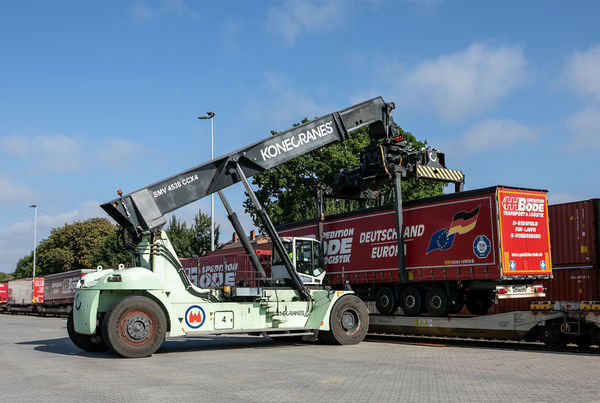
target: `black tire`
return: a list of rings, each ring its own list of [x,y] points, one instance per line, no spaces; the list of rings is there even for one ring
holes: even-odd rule
[[[319,339],[327,344],[347,345],[358,344],[364,339],[368,330],[369,322],[369,318],[367,309],[362,300],[354,295],[348,295],[340,298],[333,307],[330,316],[330,331],[320,331],[318,335]]]
[[[465,305],[465,302],[464,293],[460,292],[455,296],[455,298],[454,302],[449,301],[449,314],[456,314],[460,313],[463,309]]]
[[[418,290],[414,287],[406,287],[402,292],[400,296],[400,305],[405,315],[414,316],[419,314],[421,310],[422,305],[422,301],[421,296]]]
[[[489,311],[493,304],[493,302],[490,295],[490,291],[486,290],[474,290],[467,293],[465,304],[470,313],[477,316],[484,315]]]
[[[432,316],[440,317],[446,315],[448,312],[449,307],[448,302],[448,298],[445,291],[440,288],[435,287],[430,289],[427,293],[425,297],[425,306],[428,313]]]
[[[107,343],[118,354],[127,358],[136,358],[149,356],[158,350],[165,338],[167,326],[166,316],[160,306],[152,299],[142,296],[130,296],[115,302],[108,310],[103,320],[103,333]]]
[[[376,294],[376,307],[380,314],[385,315],[391,315],[396,311],[398,307],[398,303],[395,297],[394,293],[390,288],[386,287],[381,287]]]
[[[92,335],[87,335],[76,333],[74,327],[73,312],[70,312],[67,321],[67,332],[72,342],[79,348],[87,352],[95,352],[106,351],[108,348],[103,339],[102,335],[98,334],[100,329],[97,330],[96,334]]]

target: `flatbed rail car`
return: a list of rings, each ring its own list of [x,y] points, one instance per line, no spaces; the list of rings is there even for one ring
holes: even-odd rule
[[[592,345],[600,345],[600,302],[537,302],[531,304],[530,310],[508,312],[479,316],[468,317],[462,316],[435,317],[396,315],[391,316],[371,313],[369,331],[372,333],[399,334],[452,337],[536,341],[542,342],[553,348],[560,348],[569,343],[577,344],[580,348],[586,348]],[[373,303],[367,305],[370,312],[377,312]]]
[[[0,284],[0,312],[21,313],[30,313],[44,315],[48,314],[53,315],[68,315],[72,308],[74,299],[75,287],[80,278],[86,274],[96,270],[75,270],[67,272],[52,274],[34,278],[28,278],[11,280]],[[1,302],[5,293],[5,302]],[[2,292],[5,288],[6,292]]]

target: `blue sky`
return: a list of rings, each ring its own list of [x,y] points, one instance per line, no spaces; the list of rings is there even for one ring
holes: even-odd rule
[[[107,1],[0,2],[0,7],[0,218],[0,271],[12,272],[18,259],[33,250],[33,203],[39,204],[38,239],[47,237],[51,228],[95,216],[105,216],[98,205],[115,197],[117,188],[129,192],[210,159],[210,124],[196,117],[214,110],[215,155],[224,154],[268,136],[271,130],[285,130],[305,117],[321,116],[378,95],[396,103],[394,118],[399,125],[446,153],[447,166],[466,172],[466,190],[499,184],[548,189],[551,203],[600,197],[596,157],[600,149],[600,2],[572,2],[331,1],[295,2]],[[209,197],[175,212],[180,217],[190,219],[198,208],[209,213]],[[223,240],[233,232],[216,197],[216,222],[221,224]],[[225,193],[240,213],[243,190],[238,184]]]

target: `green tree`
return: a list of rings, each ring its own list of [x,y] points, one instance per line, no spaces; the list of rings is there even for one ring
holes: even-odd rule
[[[173,247],[180,258],[193,256],[192,242],[193,238],[193,229],[187,227],[187,223],[185,221],[177,219],[176,215],[172,215],[165,230]]]
[[[18,261],[16,267],[15,272],[12,274],[14,278],[24,278],[32,276],[33,256],[33,252],[29,253],[31,254],[25,256]],[[37,267],[37,261],[36,264]]]
[[[0,281],[8,281],[13,279],[14,278],[13,275],[12,275],[8,273],[0,272]]]
[[[36,249],[36,275],[42,275],[80,269],[87,269],[95,267],[94,262],[94,256],[97,250],[109,235],[114,233],[114,226],[105,218],[93,218],[71,224],[66,224],[62,227],[52,229],[48,238],[40,242]],[[32,276],[32,254],[22,258],[17,264],[14,275],[17,278]]]
[[[315,191],[317,183],[322,182],[330,186],[334,184],[334,175],[342,169],[350,169],[360,165],[360,155],[370,143],[368,128],[364,127],[352,134],[349,140],[328,146],[297,157],[272,169],[259,173],[253,177],[253,183],[257,188],[256,193],[257,197],[268,213],[275,224],[283,224],[316,217],[316,200]],[[404,201],[443,194],[444,184],[438,182],[407,180],[402,183],[402,196]],[[326,200],[324,207],[326,215],[347,211],[351,211],[368,206],[364,202],[350,201]],[[415,147],[424,147],[428,142],[419,141],[411,134],[400,129],[409,143]],[[254,211],[249,196],[244,203],[245,210],[252,215],[255,225],[262,227]],[[391,185],[386,185],[385,192],[385,202],[391,202],[393,195]]]
[[[210,217],[200,211],[194,216],[194,223],[192,227],[193,234],[191,244],[192,252],[192,256],[205,256],[210,250]],[[220,226],[215,224],[214,234],[215,244],[215,248],[219,247]]]
[[[116,230],[109,234],[104,241],[97,249],[94,254],[93,261],[94,267],[100,265],[106,267],[111,266],[115,266],[119,264],[129,264],[131,261],[131,252],[126,249],[119,237],[121,228],[117,226]]]

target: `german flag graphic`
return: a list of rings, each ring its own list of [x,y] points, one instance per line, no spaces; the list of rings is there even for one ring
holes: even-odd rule
[[[454,215],[452,222],[448,231],[449,236],[456,233],[461,234],[467,233],[473,229],[476,225],[480,207],[479,205],[477,208],[469,212],[462,211]]]

